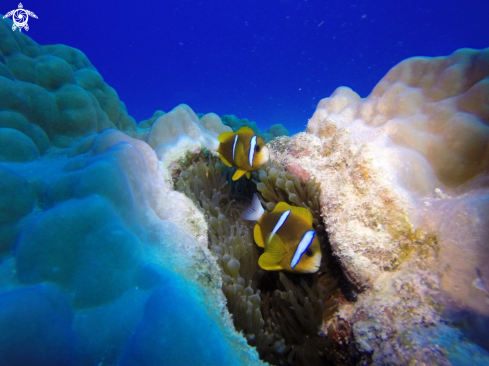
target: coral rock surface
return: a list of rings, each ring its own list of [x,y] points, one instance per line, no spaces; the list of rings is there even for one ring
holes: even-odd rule
[[[345,305],[339,313],[353,323],[353,333],[360,349],[374,354],[374,363],[382,364],[397,358],[396,364],[407,364],[414,360],[431,362],[428,356],[420,358],[401,341],[400,335],[407,331],[415,344],[425,335],[428,343],[441,345],[442,340],[429,340],[427,329],[434,329],[444,322],[457,325],[470,340],[487,350],[489,305],[489,200],[489,49],[481,50],[461,49],[447,57],[407,59],[393,68],[377,85],[369,96],[363,100],[350,88],[340,87],[328,98],[321,100],[304,133],[293,136],[286,148],[276,149],[270,155],[298,175],[315,177],[321,184],[321,206],[333,252],[350,282],[360,293],[358,303]],[[447,358],[452,362],[457,352],[464,352],[454,348]]]

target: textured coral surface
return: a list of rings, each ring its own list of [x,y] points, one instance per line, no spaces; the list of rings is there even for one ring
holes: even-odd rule
[[[296,135],[282,147],[275,149],[271,156],[292,172],[306,177],[312,176],[321,182],[321,206],[333,251],[349,280],[361,293],[357,303],[343,306],[339,314],[353,323],[353,334],[359,348],[366,352],[373,352],[374,363],[408,364],[413,360],[433,363],[432,359],[420,357],[408,344],[447,322],[460,328],[464,334],[481,347],[488,349],[489,283],[489,56],[489,48],[481,51],[462,49],[447,57],[407,59],[393,68],[378,84],[367,98],[362,99],[348,87],[338,88],[331,97],[321,100],[304,133]],[[460,347],[444,357],[452,363],[462,351]]]
[[[170,130],[177,127],[192,138],[215,135],[226,128],[218,117],[198,119],[188,107],[181,107],[161,118],[173,119],[168,127],[156,120],[148,139],[127,114],[115,91],[106,84],[100,75],[81,52],[66,46],[40,46],[24,35],[10,30],[8,24],[1,21],[0,29],[0,365],[160,365],[164,363],[179,365],[260,365],[257,354],[234,329],[221,289],[221,277],[215,259],[207,248],[207,225],[202,215],[188,198],[172,189],[168,172],[153,149],[173,137]],[[191,134],[192,123],[203,125],[201,134]]]
[[[61,147],[70,146],[80,138],[89,134],[99,132],[107,128],[117,128],[123,130],[136,130],[135,120],[128,115],[125,106],[119,99],[115,90],[106,84],[101,76],[81,51],[64,45],[40,46],[31,39],[17,32],[12,32],[7,21],[1,21],[0,26],[0,118],[1,122],[0,139],[3,148],[0,154],[0,160],[31,161],[52,146]]]

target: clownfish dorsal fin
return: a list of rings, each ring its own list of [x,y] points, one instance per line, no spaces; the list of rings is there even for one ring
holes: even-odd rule
[[[256,224],[253,231],[254,235],[254,239],[256,243],[258,246],[264,248],[265,246],[265,242],[264,244],[263,239],[260,226],[258,225],[260,224]]]
[[[249,132],[254,133],[253,129],[251,129],[251,128],[247,126],[244,126],[240,128],[236,133]]]
[[[302,217],[309,223],[312,225],[313,221],[313,217],[311,213],[308,209],[289,205],[285,202],[279,202],[276,206],[273,212],[277,211],[282,212],[289,210],[293,213]]]
[[[245,158],[244,146],[242,142],[238,142],[236,145],[234,157],[234,161],[237,167],[241,167],[242,166],[244,162],[246,157]]]
[[[219,154],[221,159],[225,165],[229,166],[227,167],[232,167],[232,164],[229,163],[222,154]]]
[[[301,216],[305,219],[306,219],[308,223],[312,225],[313,223],[313,218],[312,214],[308,209],[304,208],[297,207],[293,206],[290,206],[290,208],[291,212]]]
[[[257,194],[255,192],[253,195],[252,201],[249,207],[243,211],[242,215],[241,213],[241,218],[251,221],[258,221],[262,216],[265,211],[262,206],[259,198]]]
[[[242,177],[244,174],[245,176],[246,171],[245,170],[237,169],[237,170],[234,174],[232,178],[233,181],[235,181]]]
[[[266,270],[272,271],[273,270],[279,270],[284,269],[279,264],[282,260],[285,253],[285,248],[283,242],[277,234],[271,234],[267,239],[267,243],[265,247],[265,252],[261,255],[259,259],[259,263],[260,267]]]
[[[272,212],[283,212],[289,210],[291,210],[292,206],[291,206],[285,202],[278,202]]]
[[[235,135],[235,132],[223,132],[225,133],[221,133],[218,137],[218,140],[220,143],[224,143],[225,142]]]

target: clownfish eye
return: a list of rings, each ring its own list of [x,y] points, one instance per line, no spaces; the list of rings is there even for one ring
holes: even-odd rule
[[[260,151],[260,146],[258,145],[255,146],[255,151],[258,152]]]
[[[306,255],[310,257],[314,256],[313,255],[313,253],[311,249],[309,247],[306,251]]]

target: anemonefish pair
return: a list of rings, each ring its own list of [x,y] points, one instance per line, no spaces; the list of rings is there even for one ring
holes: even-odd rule
[[[282,270],[299,273],[314,273],[318,271],[322,257],[318,238],[312,226],[313,220],[312,215],[308,209],[291,206],[284,202],[279,202],[271,213],[264,210],[256,193],[251,204],[241,215],[242,219],[257,221],[254,230],[254,238],[257,245],[266,249],[259,259],[259,266],[263,269],[271,271]]]
[[[268,161],[269,155],[268,149],[263,139],[255,134],[251,128],[245,126],[241,128],[236,132],[226,132],[219,135],[218,139],[220,143],[217,150],[222,160],[227,166],[238,168],[232,178],[233,181],[238,179],[245,174],[250,179],[251,172],[257,170]]]

